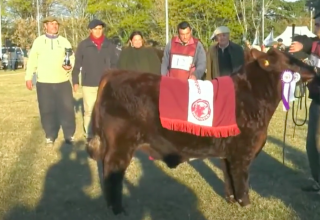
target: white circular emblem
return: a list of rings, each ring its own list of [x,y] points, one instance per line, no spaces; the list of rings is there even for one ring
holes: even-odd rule
[[[300,81],[301,77],[299,73],[297,72],[295,72],[293,76],[294,81],[296,82]]]
[[[208,119],[210,117],[211,113],[210,105],[208,101],[200,99],[198,99],[192,103],[191,107],[191,111],[194,117],[199,121],[204,121]]]
[[[289,83],[293,80],[293,76],[292,72],[288,71],[284,71],[286,72],[283,72],[282,77],[282,81],[286,83]]]

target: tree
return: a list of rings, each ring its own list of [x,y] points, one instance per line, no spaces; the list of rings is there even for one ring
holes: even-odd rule
[[[128,0],[111,0],[107,1],[93,0],[88,0],[88,5],[87,12],[95,15],[106,21],[108,28],[107,36],[118,36],[123,42],[127,41],[130,34],[133,30],[139,30],[146,34],[146,37],[148,37],[149,29],[152,23],[152,18],[149,12],[152,8],[152,0],[138,0],[134,1]]]
[[[35,19],[31,18],[27,19],[17,19],[14,24],[15,30],[11,36],[11,40],[15,43],[21,47],[31,46],[34,40],[37,36],[37,22]]]
[[[159,42],[161,46],[165,46],[165,0],[72,0],[39,0],[41,15],[41,21],[45,16],[54,15],[61,19],[62,23],[60,28],[60,32],[63,36],[67,37],[74,47],[82,40],[88,36],[88,30],[87,25],[92,18],[99,18],[107,24],[106,35],[111,38],[119,38],[122,42],[126,42],[130,34],[133,30],[138,30],[142,32],[147,40],[151,39]],[[231,30],[231,40],[240,43],[244,35],[248,39],[253,40],[255,33],[258,30],[261,34],[261,22],[262,0],[169,0],[169,38],[177,33],[176,26],[182,21],[188,21],[193,28],[194,35],[200,39],[205,46],[209,46],[212,42],[210,38],[214,30],[219,26],[228,26]],[[30,41],[29,36],[33,38],[37,35],[36,24],[36,0],[2,0],[3,9],[2,30],[3,35],[6,36],[20,44],[24,44]],[[310,17],[305,7],[307,0],[299,0],[295,2],[287,2],[283,0],[265,0],[265,31],[268,33],[273,27],[275,35],[281,34],[285,28],[293,23],[297,25],[308,25],[310,21]],[[320,0],[310,0],[316,7]],[[27,40],[23,40],[26,36]]]

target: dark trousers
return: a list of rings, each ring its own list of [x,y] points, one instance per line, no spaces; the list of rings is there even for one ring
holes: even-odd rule
[[[71,85],[69,81],[61,83],[43,83],[37,82],[37,92],[39,108],[42,126],[46,134],[46,138],[50,138],[55,139],[57,138],[60,127],[61,126],[63,130],[64,137],[69,138],[73,136],[75,132],[76,123],[75,120],[75,114],[74,110],[72,89]]]
[[[320,104],[315,103],[317,102],[312,101],[309,110],[309,119],[307,136],[306,149],[312,176],[315,181],[320,182],[320,144],[319,140],[320,132],[320,119]]]

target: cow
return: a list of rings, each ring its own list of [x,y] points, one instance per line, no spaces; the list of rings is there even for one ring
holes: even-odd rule
[[[281,76],[284,71],[299,72],[303,82],[310,81],[316,76],[316,72],[309,66],[287,53],[271,49],[266,54],[255,49],[250,49],[247,63],[237,73],[233,73],[230,77],[234,85],[234,97],[235,102],[234,115],[237,127],[233,127],[231,133],[218,136],[211,135],[203,136],[184,131],[175,131],[163,125],[160,119],[160,87],[162,80],[180,80],[147,73],[136,72],[121,70],[110,70],[101,79],[97,97],[92,116],[92,121],[94,137],[88,144],[86,148],[87,152],[92,159],[102,161],[104,193],[107,204],[112,210],[115,215],[125,212],[122,205],[122,186],[125,173],[136,150],[143,151],[155,159],[163,161],[169,168],[175,168],[180,164],[194,158],[203,159],[211,157],[217,157],[221,159],[224,176],[225,200],[230,203],[237,203],[244,207],[250,205],[248,180],[249,176],[249,167],[266,143],[268,126],[275,111],[281,100],[282,89]],[[204,113],[200,110],[199,117]],[[183,79],[179,83],[185,83]]]

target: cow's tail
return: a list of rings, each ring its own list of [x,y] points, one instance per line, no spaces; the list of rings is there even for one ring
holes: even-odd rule
[[[93,137],[88,143],[86,146],[86,150],[90,157],[95,160],[98,160],[102,158],[105,151],[105,150],[102,145],[101,138],[102,133],[101,120],[103,117],[101,114],[101,102],[103,90],[106,85],[108,81],[108,75],[110,74],[105,74],[100,81],[97,94],[97,98],[94,106],[91,118],[92,124]]]

